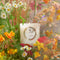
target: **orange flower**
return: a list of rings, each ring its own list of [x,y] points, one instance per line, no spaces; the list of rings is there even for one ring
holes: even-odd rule
[[[50,0],[43,0],[46,4],[50,2]]]
[[[56,11],[58,12],[56,13],[60,14],[60,9]]]
[[[45,33],[49,38],[53,33],[52,29],[51,31],[49,31],[47,30]]]
[[[9,54],[13,54],[17,53],[17,49],[11,49],[6,52]]]
[[[3,42],[5,39],[1,34],[0,37],[0,42]]]
[[[57,20],[60,20],[60,15],[58,15],[57,18]]]
[[[10,34],[12,37],[16,35],[15,34],[12,30],[10,33]]]
[[[44,59],[42,60],[49,60],[49,57],[46,55],[44,55]]]
[[[15,34],[12,30],[10,33],[6,32],[4,34],[7,38],[11,39]]]
[[[5,56],[5,52],[3,50],[1,53],[2,56]]]
[[[34,57],[37,58],[41,56],[39,52],[36,51],[34,54]]]
[[[53,48],[55,50],[57,47],[57,41],[58,40],[54,39],[55,44],[54,42],[52,50]]]

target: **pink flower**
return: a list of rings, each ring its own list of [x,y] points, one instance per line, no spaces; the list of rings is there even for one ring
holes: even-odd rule
[[[33,54],[31,50],[30,51],[26,51],[26,50],[24,51],[28,53],[27,54],[32,56]]]
[[[32,10],[35,10],[35,2],[31,2],[33,3],[30,3],[30,6]],[[41,9],[42,4],[38,4],[37,6],[37,10],[40,9]]]
[[[31,45],[22,43],[20,44],[23,48],[24,46],[33,47]]]
[[[37,40],[41,43],[47,43],[49,39],[47,38],[49,37],[44,36],[42,37],[41,37]]]
[[[19,44],[23,47],[26,45],[23,43]]]
[[[31,2],[30,5],[31,9],[34,10],[35,8],[35,2]]]
[[[41,9],[42,4],[38,4],[37,8],[38,9],[36,10]]]

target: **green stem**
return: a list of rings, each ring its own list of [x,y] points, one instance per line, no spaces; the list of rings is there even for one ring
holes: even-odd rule
[[[9,28],[9,30],[11,30],[11,26],[8,18],[7,17],[7,21]]]

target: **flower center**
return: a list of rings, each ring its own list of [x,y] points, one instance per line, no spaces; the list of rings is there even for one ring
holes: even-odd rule
[[[25,53],[22,55],[25,56]]]
[[[30,58],[29,60],[31,60]]]
[[[4,10],[4,7],[1,8]]]
[[[19,3],[20,6],[22,3]]]
[[[2,16],[5,17],[5,15]]]
[[[6,10],[10,11],[10,9],[8,9]]]
[[[16,5],[15,6],[16,8]]]
[[[8,3],[7,5],[9,5]]]

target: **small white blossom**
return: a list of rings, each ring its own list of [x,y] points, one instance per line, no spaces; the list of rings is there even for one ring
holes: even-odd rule
[[[11,8],[11,4],[8,2],[7,4],[6,2],[5,8]]]
[[[32,49],[31,47],[28,47],[27,50],[28,51]]]
[[[23,5],[23,2],[21,0],[18,4],[19,7]]]
[[[4,19],[6,19],[6,13],[2,12],[1,14],[1,18]]]
[[[26,11],[27,7],[25,7],[27,6],[23,7],[23,10]]]
[[[26,48],[22,47],[21,46],[20,50],[24,50]]]
[[[30,57],[29,56],[27,60],[32,60],[34,59]]]
[[[25,52],[23,52],[22,57],[26,57],[27,55],[27,53]]]
[[[11,9],[10,8],[6,8],[6,12],[9,13],[10,13]]]
[[[18,5],[15,3],[13,3],[13,7],[18,8]]]
[[[28,46],[24,46],[24,48],[28,48]]]

